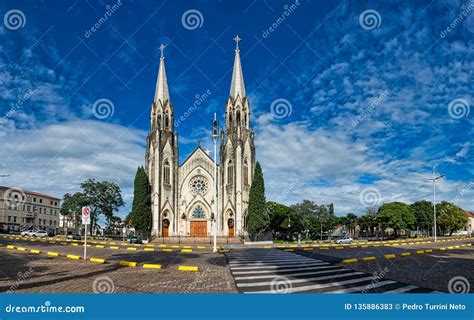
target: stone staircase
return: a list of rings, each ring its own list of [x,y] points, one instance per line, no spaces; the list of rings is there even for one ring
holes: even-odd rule
[[[151,243],[172,243],[193,244],[213,244],[213,237],[156,237],[152,239]],[[238,237],[224,237],[220,236],[222,237],[217,237],[217,245],[234,244],[243,244],[242,240]]]

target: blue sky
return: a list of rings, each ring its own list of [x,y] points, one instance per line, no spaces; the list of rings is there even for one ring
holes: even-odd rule
[[[251,123],[256,132],[257,156],[264,169],[268,199],[288,204],[307,199],[322,203],[334,202],[336,213],[363,213],[366,207],[389,201],[415,201],[432,197],[432,188],[427,179],[433,165],[447,177],[438,183],[438,199],[455,202],[465,209],[474,211],[473,97],[474,2],[465,1],[277,1],[69,1],[2,1],[0,7],[0,101],[0,172],[11,176],[0,179],[0,184],[60,195],[78,190],[80,182],[89,177],[114,181],[121,186],[127,204],[120,214],[128,213],[131,201],[133,177],[137,166],[143,164],[150,106],[154,93],[161,43],[165,44],[166,65],[171,97],[177,119],[199,100],[205,100],[179,124],[180,159],[184,160],[195,148],[199,139],[204,148],[211,148],[210,124],[214,111],[222,118],[229,91],[235,44],[232,39],[237,34],[243,39],[240,44],[245,83],[251,106]],[[100,99],[110,100],[113,111],[97,118],[93,105]]]

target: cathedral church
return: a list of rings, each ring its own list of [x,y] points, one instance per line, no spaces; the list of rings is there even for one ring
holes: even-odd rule
[[[169,93],[163,52],[164,46],[161,46],[161,56],[154,98],[151,108],[150,119],[150,130],[147,140],[147,148],[145,162],[151,188],[152,206],[152,235],[160,237],[182,236],[187,237],[207,237],[212,235],[234,237],[243,236],[245,231],[250,187],[252,182],[255,163],[254,131],[250,127],[250,107],[245,90],[239,45],[240,39],[237,35],[234,63],[229,95],[225,104],[225,124],[219,134],[216,120],[214,124],[213,136],[220,145],[218,164],[199,145],[180,165],[179,161],[178,134],[174,129],[174,106]]]

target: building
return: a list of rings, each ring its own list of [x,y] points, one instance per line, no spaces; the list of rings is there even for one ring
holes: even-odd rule
[[[236,42],[235,57],[229,96],[225,104],[225,124],[220,133],[214,130],[220,144],[219,163],[216,167],[212,158],[199,146],[179,165],[178,134],[174,128],[174,107],[169,93],[163,52],[164,46],[160,46],[162,51],[159,68],[154,99],[151,108],[150,120],[151,124],[149,134],[147,138],[146,167],[152,191],[152,235],[157,236],[179,236],[206,237],[214,234],[212,228],[217,227],[217,235],[233,237],[244,235],[247,212],[250,186],[252,182],[255,159],[254,133],[250,126],[250,107],[245,90],[239,47],[239,37],[233,38]]]
[[[49,195],[17,188],[12,188],[0,186],[0,230],[7,232],[18,232],[22,230],[27,230],[32,228],[36,229],[45,230],[52,233],[56,233],[56,229],[59,224],[59,217],[60,199],[56,197]]]

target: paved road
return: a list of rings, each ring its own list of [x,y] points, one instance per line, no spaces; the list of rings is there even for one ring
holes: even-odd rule
[[[374,275],[369,273],[356,271],[339,266],[329,262],[275,249],[247,249],[245,250],[234,250],[227,254],[232,274],[239,292],[244,293],[295,293],[302,292],[325,293],[359,293],[363,292],[372,293],[420,293],[433,292],[433,290],[421,288],[391,280],[384,279],[383,274]]]

